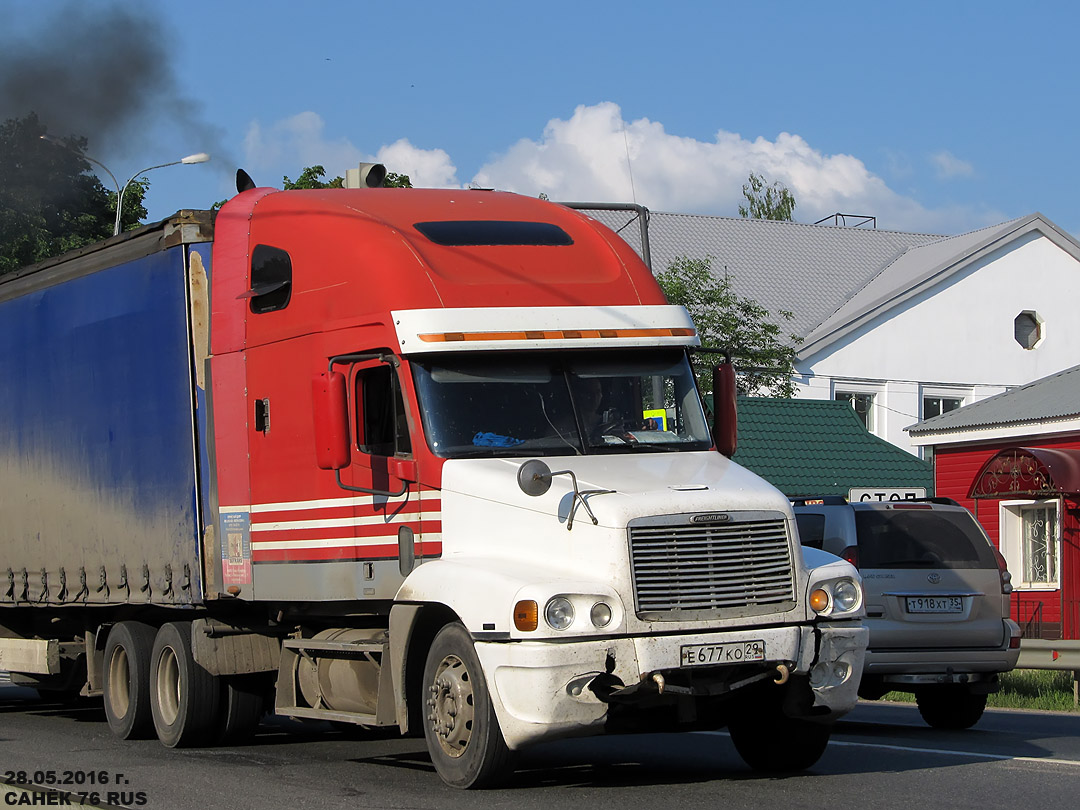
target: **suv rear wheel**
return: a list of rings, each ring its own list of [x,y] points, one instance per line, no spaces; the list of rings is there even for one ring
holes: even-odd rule
[[[973,727],[982,716],[987,702],[987,694],[973,694],[967,687],[961,686],[920,687],[915,693],[916,700],[919,711],[926,723],[934,728],[959,730]]]

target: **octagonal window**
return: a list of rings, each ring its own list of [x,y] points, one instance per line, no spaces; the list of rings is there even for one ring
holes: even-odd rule
[[[1044,334],[1044,322],[1035,311],[1023,311],[1014,318],[1014,338],[1021,347],[1028,350],[1035,349],[1042,341]]]

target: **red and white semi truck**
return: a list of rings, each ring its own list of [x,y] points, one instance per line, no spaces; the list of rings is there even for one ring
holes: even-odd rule
[[[618,236],[578,211],[546,201],[486,190],[348,189],[289,191],[252,187],[214,213],[191,211],[0,278],[0,649],[0,664],[18,683],[103,699],[109,726],[123,739],[155,735],[169,747],[235,742],[254,730],[264,712],[423,732],[437,773],[452,786],[486,785],[510,772],[514,750],[557,737],[659,728],[728,728],[740,753],[754,768],[806,768],[823,753],[832,721],[854,705],[866,642],[858,573],[842,560],[800,547],[789,502],[782,494],[717,451],[687,357],[699,339],[685,310],[668,304],[648,268]]]

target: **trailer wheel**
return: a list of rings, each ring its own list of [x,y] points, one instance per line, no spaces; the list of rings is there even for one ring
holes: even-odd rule
[[[150,664],[156,629],[148,625],[133,621],[124,621],[113,626],[109,632],[104,652],[103,692],[106,717],[112,733],[122,739],[145,739],[153,736],[153,718],[150,705]]]
[[[967,729],[975,725],[980,719],[986,707],[987,694],[972,694],[965,686],[944,685],[918,688],[915,693],[918,709],[925,722],[933,728],[957,730]]]
[[[191,627],[189,621],[164,624],[158,631],[151,656],[150,701],[154,724],[159,740],[169,748],[205,745],[213,736],[217,727],[221,688],[220,681],[196,663],[192,655],[190,639]]]
[[[221,702],[216,741],[222,745],[235,745],[247,741],[254,733],[264,715],[264,703],[262,685],[258,677],[246,676],[234,676],[227,678],[221,678]]]
[[[431,758],[437,772],[448,785],[461,788],[476,788],[494,785],[512,772],[511,754],[501,733],[483,673],[470,636],[462,624],[454,623],[442,628],[436,636],[427,655],[423,681],[424,733]]]
[[[763,701],[741,712],[728,723],[731,738],[740,756],[752,769],[774,773],[802,771],[813,766],[825,752],[832,730],[832,724],[821,724],[786,716],[781,709],[779,701]]]

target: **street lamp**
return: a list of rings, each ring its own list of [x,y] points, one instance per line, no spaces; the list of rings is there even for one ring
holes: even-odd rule
[[[139,176],[151,170],[181,164],[193,164],[204,163],[210,160],[210,155],[206,153],[196,153],[177,160],[152,166],[141,170],[133,175],[123,186],[118,193],[116,217],[113,236],[120,234],[120,226],[123,195],[129,185]]]
[[[117,208],[113,236],[119,235],[122,209],[122,200],[128,186],[139,176],[151,170],[174,165],[204,163],[210,160],[210,155],[206,153],[199,153],[187,156],[182,159],[152,166],[141,170],[135,174],[121,187],[115,176],[104,164],[69,145],[60,139],[46,134],[38,136],[43,140],[71,151],[88,161],[98,166],[106,172],[111,179],[117,191]]]

